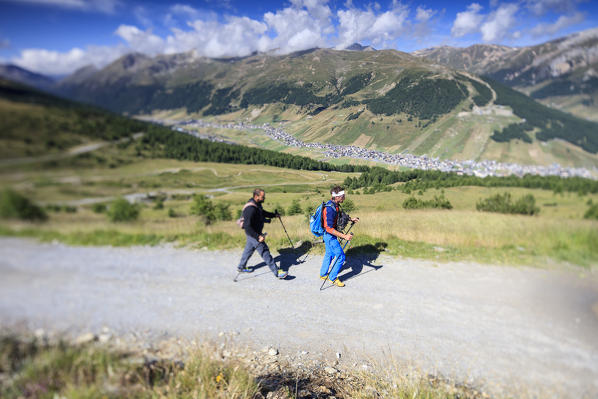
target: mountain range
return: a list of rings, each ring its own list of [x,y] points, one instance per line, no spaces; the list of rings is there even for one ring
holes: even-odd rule
[[[568,166],[595,167],[598,163],[598,124],[544,106],[508,86],[541,98],[543,91],[552,94],[541,99],[550,101],[556,97],[551,90],[579,76],[580,92],[573,95],[585,100],[592,97],[584,91],[592,83],[596,30],[591,30],[531,48],[517,49],[492,45],[478,45],[463,49],[445,47],[425,50],[410,54],[394,50],[377,50],[355,44],[350,50],[312,49],[281,56],[258,54],[238,58],[214,59],[202,57],[193,52],[152,57],[137,53],[128,54],[101,69],[86,67],[55,83],[50,90],[63,96],[133,116],[159,115],[163,118],[197,118],[239,121],[282,123],[287,131],[302,140],[355,145],[379,150],[429,155],[445,159],[492,159],[504,162],[547,165],[556,162]],[[567,66],[558,67],[558,59],[566,59]],[[546,71],[557,70],[563,72],[553,77]]]
[[[15,65],[4,65],[0,64],[0,77],[17,83],[21,83],[41,90],[50,91],[54,89],[57,83],[55,79],[41,74],[35,73]]]
[[[517,48],[495,45],[475,45],[465,48],[460,48],[445,46],[415,51],[414,55],[423,57],[433,62],[492,78],[519,90],[546,104],[588,119],[598,120],[598,56],[598,27],[534,46]]]

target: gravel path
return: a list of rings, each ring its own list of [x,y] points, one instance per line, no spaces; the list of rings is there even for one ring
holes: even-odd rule
[[[318,275],[321,256],[283,251],[278,258],[284,267],[290,267],[290,280],[278,281],[265,266],[233,283],[240,251],[216,251],[177,249],[170,246],[122,248],[100,247],[71,247],[12,238],[0,238],[0,323],[5,326],[24,322],[31,330],[38,327],[73,333],[99,330],[105,325],[118,332],[144,331],[151,336],[217,337],[219,332],[237,332],[237,341],[260,348],[271,344],[285,351],[306,351],[331,355],[342,352],[342,363],[364,358],[381,364],[390,361],[481,385],[490,392],[544,392],[543,397],[598,398],[598,276],[589,272],[579,273],[461,263],[439,264],[374,255],[349,258],[344,274],[347,287],[321,290]],[[249,262],[255,265],[262,261],[256,254]]]

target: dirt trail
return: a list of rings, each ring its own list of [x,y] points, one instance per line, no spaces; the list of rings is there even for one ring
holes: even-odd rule
[[[383,363],[391,357],[400,364],[410,364],[425,372],[437,372],[461,381],[480,383],[488,392],[537,391],[546,393],[542,397],[598,397],[598,280],[596,274],[459,263],[442,264],[393,258],[384,255],[350,256],[343,274],[347,287],[320,290],[319,270],[321,257],[285,249],[277,258],[290,273],[291,279],[279,282],[264,265],[235,284],[233,280],[240,251],[216,251],[177,249],[169,246],[122,248],[98,247],[70,247],[59,244],[42,244],[24,239],[1,238],[0,246],[0,323],[6,326],[21,322],[33,329],[39,327],[72,333],[98,331],[105,325],[122,334],[132,331],[145,331],[149,336],[158,338],[165,333],[181,337],[217,337],[219,332],[238,332],[237,342],[260,348],[270,344],[286,351],[319,352],[334,359],[336,351],[342,353],[341,365],[349,367],[358,359],[368,359]],[[255,254],[249,263],[255,265],[261,261]]]
[[[60,160],[90,152],[92,152],[107,146],[117,143],[121,143],[131,139],[136,140],[142,137],[144,133],[134,133],[131,138],[127,137],[113,142],[105,142],[107,141],[89,143],[73,147],[63,152],[54,154],[45,155],[34,157],[26,157],[0,160],[0,167],[8,167],[26,164]]]

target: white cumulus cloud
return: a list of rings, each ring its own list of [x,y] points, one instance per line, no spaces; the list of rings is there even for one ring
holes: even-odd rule
[[[188,31],[175,28],[172,34],[166,38],[165,53],[175,53],[194,50],[200,54],[209,57],[219,57],[242,56],[247,55],[256,50],[263,51],[267,48],[260,48],[262,38],[267,29],[264,23],[245,17],[231,17],[223,24],[216,21],[207,21],[197,20],[191,23],[192,30]]]
[[[339,39],[336,48],[340,49],[345,48],[356,42],[369,41],[375,46],[379,46],[385,43],[389,43],[395,40],[405,33],[407,19],[409,12],[408,8],[397,3],[394,8],[386,12],[377,14],[372,10],[359,10],[354,8],[346,10],[339,10],[337,14],[339,19],[338,34]]]
[[[193,7],[189,5],[183,4],[176,4],[172,6],[171,5],[170,10],[171,12],[177,14],[183,15],[188,17],[192,19],[197,18],[199,15],[199,11]]]
[[[26,3],[50,6],[80,10],[85,11],[98,11],[109,14],[114,13],[116,9],[120,4],[120,0],[9,0],[7,1],[18,3]]]
[[[503,39],[504,38],[509,35],[516,22],[515,15],[519,8],[517,4],[511,3],[500,5],[498,9],[490,14],[486,22],[481,25],[482,40],[486,42],[491,42]]]
[[[484,18],[484,15],[480,14],[482,7],[479,3],[472,3],[467,7],[466,11],[460,12],[458,13],[451,29],[452,36],[457,37],[461,37],[468,34],[473,33],[478,31],[482,22]]]
[[[120,25],[114,33],[126,41],[132,50],[151,55],[162,53],[165,49],[165,41],[158,36],[151,33],[151,30],[143,31],[134,26],[126,25]]]
[[[431,9],[426,9],[425,7],[419,6],[418,6],[416,10],[416,20],[420,22],[426,22],[430,20],[436,13],[436,11]]]
[[[292,0],[292,6],[276,12],[267,12],[264,16],[264,21],[269,30],[273,31],[274,36],[270,41],[270,49],[276,49],[280,53],[286,53],[316,47],[324,47],[328,44],[327,36],[334,32],[334,27],[331,20],[331,13],[330,8],[326,5],[326,1],[321,3],[316,0]]]
[[[585,17],[585,14],[578,12],[572,15],[563,15],[558,18],[554,23],[550,24],[545,23],[541,23],[534,27],[531,32],[533,36],[537,37],[547,35],[553,35],[568,27],[584,21]]]
[[[551,11],[557,13],[564,13],[569,14],[574,12],[577,8],[577,4],[584,0],[527,0],[525,3],[528,9],[538,16],[542,16]]]
[[[48,75],[62,75],[71,73],[80,68],[91,64],[102,67],[131,50],[124,46],[108,47],[110,46],[90,46],[85,49],[74,48],[67,52],[61,52],[42,49],[27,49],[22,51],[19,57],[12,58],[10,62],[29,70]]]

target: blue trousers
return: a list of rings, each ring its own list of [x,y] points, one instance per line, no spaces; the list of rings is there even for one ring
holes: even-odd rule
[[[327,274],[331,264],[333,258],[336,258],[329,274],[329,278],[332,282],[336,279],[341,268],[345,261],[345,255],[337,237],[325,232],[323,237],[326,249],[322,265],[320,272],[320,276],[323,276]]]
[[[245,268],[245,267],[249,259],[253,254],[256,249],[259,255],[261,256],[275,276],[277,276],[277,267],[271,255],[268,247],[265,242],[258,242],[258,240],[246,234],[247,241],[238,267],[240,269]]]

